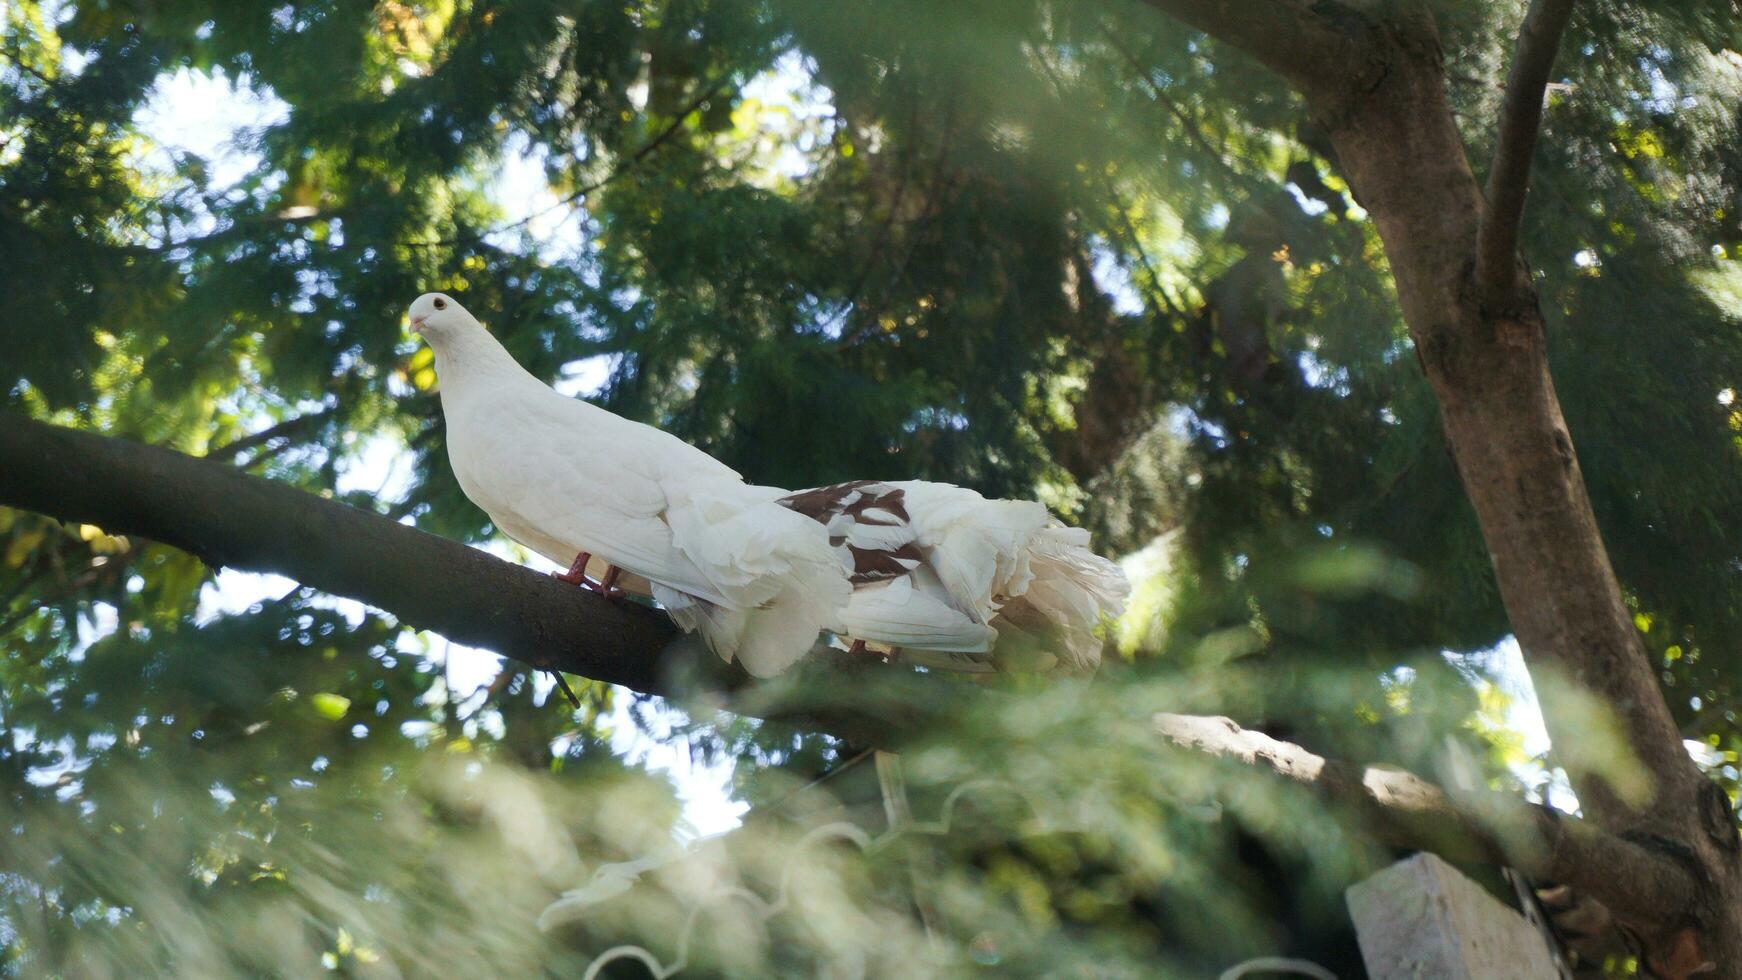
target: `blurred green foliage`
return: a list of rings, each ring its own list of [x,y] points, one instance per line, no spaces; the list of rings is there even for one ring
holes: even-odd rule
[[[1141,721],[1154,709],[1226,712],[1340,755],[1439,769],[1455,742],[1499,780],[1524,751],[1502,728],[1506,698],[1470,657],[1506,636],[1489,565],[1395,305],[1377,236],[1295,96],[1248,61],[1136,4],[357,0],[11,0],[0,20],[0,397],[7,410],[204,454],[470,542],[493,538],[448,471],[429,361],[402,329],[403,306],[425,289],[456,291],[542,377],[608,363],[600,403],[691,439],[759,481],[799,487],[850,478],[930,477],[1045,500],[1144,573],[1093,713],[1036,702],[965,724],[913,763],[922,785],[1001,775],[1080,818],[1052,837],[936,844],[943,955],[1031,972],[1150,963],[1201,975],[1245,955],[1305,948],[1339,884],[1371,857],[1303,801],[1212,769],[1243,805],[1230,823],[1183,816],[1161,786],[1177,778],[1203,798],[1212,770],[1156,755]],[[586,944],[538,938],[537,910],[597,862],[642,854],[678,820],[670,790],[609,753],[603,722],[619,693],[584,685],[580,712],[540,704],[523,673],[478,692],[450,691],[433,644],[384,615],[294,589],[235,613],[215,607],[211,569],[164,547],[0,509],[1,970],[18,974],[572,973]],[[1605,536],[1675,708],[1735,792],[1742,555],[1742,27],[1722,0],[1650,8],[1601,0],[1580,6],[1553,90],[1526,223],[1560,391]],[[1508,5],[1442,0],[1439,10],[1453,100],[1480,161],[1517,12]],[[707,718],[684,737],[701,753],[737,752],[743,797],[770,806],[851,753],[824,738]],[[157,143],[178,121],[143,122],[180,72],[229,80],[263,109],[238,137],[245,173]],[[496,175],[528,158],[560,205],[540,214],[498,204]],[[375,444],[403,454],[410,472],[381,495],[345,479]],[[868,894],[888,908],[890,867],[871,862]],[[622,929],[670,938],[672,920],[651,912]],[[1011,947],[1024,928],[1071,943]],[[979,743],[977,764],[936,762]],[[545,217],[578,233],[542,239]]]

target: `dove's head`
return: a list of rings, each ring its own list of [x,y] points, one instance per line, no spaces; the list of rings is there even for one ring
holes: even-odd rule
[[[415,299],[408,311],[408,317],[412,331],[423,335],[432,343],[453,338],[471,330],[483,331],[483,325],[450,296],[443,293],[427,293]]]

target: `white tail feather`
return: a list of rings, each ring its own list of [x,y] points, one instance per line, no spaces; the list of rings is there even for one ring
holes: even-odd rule
[[[1100,661],[1102,642],[1093,632],[1103,621],[1120,615],[1131,589],[1118,565],[1088,550],[1088,532],[1075,528],[1052,526],[1039,530],[1029,542],[1030,568],[1034,578],[1021,596],[1048,620],[1069,666],[1078,670],[1092,670]]]
[[[856,589],[843,615],[845,633],[853,637],[896,647],[948,652],[982,652],[988,650],[997,636],[993,629],[975,621],[931,595],[914,587],[912,579],[905,577]]]
[[[744,624],[736,654],[738,662],[754,677],[771,677],[784,671],[804,656],[816,643],[820,631],[833,621],[835,611],[821,607],[800,597],[779,598],[767,607],[743,612]]]
[[[731,609],[669,588],[658,583],[651,583],[652,596],[668,613],[679,628],[687,632],[700,632],[705,643],[723,659],[730,663],[735,657],[745,628],[745,617],[741,610]]]

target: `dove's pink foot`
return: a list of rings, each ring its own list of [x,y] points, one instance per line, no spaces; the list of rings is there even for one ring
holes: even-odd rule
[[[599,584],[601,593],[610,598],[620,597],[626,594],[624,590],[615,588],[615,584],[621,574],[621,569],[613,564],[608,566],[604,575]]]
[[[591,558],[591,553],[581,552],[575,557],[566,573],[553,573],[553,577],[571,584],[581,585],[589,581],[586,576],[585,569]]]
[[[592,557],[591,553],[580,552],[565,573],[552,573],[559,580],[585,588],[609,599],[619,599],[627,594],[614,586],[621,573],[621,569],[614,565],[608,565],[606,571],[601,579],[595,581],[586,574],[586,568]]]

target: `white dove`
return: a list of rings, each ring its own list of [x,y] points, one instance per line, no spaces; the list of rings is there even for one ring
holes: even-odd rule
[[[451,296],[430,292],[411,304],[408,320],[433,348],[451,464],[463,490],[507,536],[569,569],[561,578],[613,596],[619,584],[652,595],[685,630],[698,631],[719,655],[759,677],[777,674],[801,658],[826,630],[858,650],[873,642],[924,665],[990,671],[994,643],[1030,639],[1042,658],[1032,666],[1094,669],[1102,649],[1094,628],[1121,609],[1130,587],[1117,566],[1089,550],[1087,531],[1062,526],[1037,502],[986,499],[973,491],[940,483],[858,481],[794,493],[745,483],[737,472],[674,436],[558,393],[522,368],[491,334]],[[587,577],[589,562],[606,564],[597,580]]]

